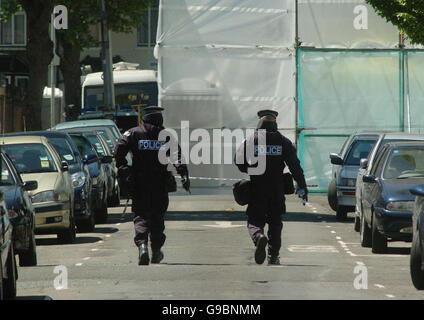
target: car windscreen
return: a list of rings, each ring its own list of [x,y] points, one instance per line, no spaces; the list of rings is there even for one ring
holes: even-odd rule
[[[384,169],[383,178],[388,179],[397,179],[416,178],[420,178],[424,177],[424,146],[417,147],[415,146],[413,147],[406,147],[395,149],[391,152],[388,158],[386,165]]]
[[[73,164],[77,163],[73,150],[68,141],[64,138],[55,138],[49,137],[51,138],[47,138],[54,147],[60,156],[62,160],[67,161],[68,164]]]
[[[106,154],[106,152],[103,147],[101,143],[98,138],[94,135],[87,135],[86,137],[96,149],[97,153],[101,156],[105,156]]]
[[[35,144],[16,144],[2,145],[3,149],[10,157],[20,174],[30,173],[55,172],[58,170],[57,169],[52,156],[46,147],[42,144],[34,143]]]
[[[376,142],[376,140],[357,140],[353,142],[345,161],[344,165],[354,165],[359,166],[360,162],[361,159],[366,158],[367,158],[369,153]]]
[[[1,174],[0,181],[0,186],[2,186],[15,185],[16,183],[12,173],[5,160],[2,158]]]
[[[158,87],[156,82],[135,82],[131,83],[114,83],[115,96],[115,100],[118,110],[124,111],[125,110],[131,110],[138,111],[136,106],[140,105],[144,106],[157,105],[158,101]],[[94,86],[85,86],[84,91],[84,108],[88,111],[93,111],[97,109],[97,107],[105,105],[104,100],[104,90],[103,85],[98,85]]]

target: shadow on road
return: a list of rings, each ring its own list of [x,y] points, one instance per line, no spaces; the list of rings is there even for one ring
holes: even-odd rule
[[[77,234],[77,236],[74,243],[70,244],[66,244],[62,243],[56,238],[48,238],[36,239],[36,245],[39,246],[60,245],[75,245],[87,243],[94,243],[99,241],[103,239],[99,237],[82,236],[78,236]]]
[[[48,300],[52,300],[54,299],[49,296],[19,296],[21,297],[16,297],[15,301],[16,300],[21,300],[19,301],[26,300],[32,300],[37,301]]]
[[[390,245],[387,249],[387,254],[407,255],[410,255],[410,248],[406,247],[390,247]]]
[[[110,234],[115,233],[119,231],[119,229],[111,227],[97,227],[89,234],[97,233],[106,234]]]
[[[127,211],[128,212],[124,215],[121,214],[123,213],[109,213],[108,216],[107,222],[103,224],[114,224],[119,223],[132,222],[134,218],[134,214],[132,213],[131,212],[131,208],[128,208]],[[128,211],[129,209],[129,213]]]

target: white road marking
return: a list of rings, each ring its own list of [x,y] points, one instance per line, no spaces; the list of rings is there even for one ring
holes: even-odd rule
[[[362,266],[366,265],[364,263],[360,261],[356,261],[357,264],[361,266]]]
[[[103,240],[99,240],[97,243],[101,244],[105,242]]]
[[[92,251],[95,252],[93,251],[98,251],[100,249],[96,248],[94,248],[90,250]]]
[[[231,221],[217,221],[215,225],[202,225],[204,226],[218,228],[231,228],[242,227],[245,225],[233,225]]]
[[[385,288],[385,286],[380,284],[374,284],[374,286],[378,288],[383,288],[381,289]]]
[[[110,238],[112,236],[110,235],[106,235],[107,238]]]
[[[334,246],[318,245],[292,245],[287,248],[291,252],[307,252],[326,253],[339,253],[339,252]]]
[[[76,264],[74,265],[76,266],[82,266],[82,263],[78,263]]]
[[[386,297],[391,298],[395,298],[395,296],[390,294],[386,294]]]
[[[330,232],[334,234],[337,232],[333,230]]]
[[[91,257],[87,257],[83,258],[83,260],[89,260],[90,258]]]
[[[122,225],[121,224],[121,223],[117,223],[116,226]]]
[[[337,236],[336,238],[337,240],[341,240],[341,237]]]

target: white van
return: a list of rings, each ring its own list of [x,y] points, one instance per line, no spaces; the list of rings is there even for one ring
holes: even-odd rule
[[[158,97],[157,72],[153,70],[142,70],[136,69],[138,64],[121,63],[115,64],[113,73],[116,110],[104,110],[104,103],[103,72],[92,73],[87,75],[82,85],[82,115],[87,116],[84,118],[97,118],[96,114],[109,112],[114,114],[115,121],[120,129],[124,129],[133,127],[139,124],[139,110],[150,105],[158,105]]]

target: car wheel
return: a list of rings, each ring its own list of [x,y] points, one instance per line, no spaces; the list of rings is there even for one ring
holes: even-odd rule
[[[348,212],[346,207],[342,206],[337,206],[336,215],[336,219],[340,221],[342,221],[346,220],[347,216],[347,212]]]
[[[382,254],[387,252],[387,238],[378,231],[375,221],[375,214],[373,214],[372,229],[372,252],[378,254]]]
[[[364,247],[371,247],[372,243],[372,237],[371,230],[367,224],[366,220],[365,222],[364,212],[362,210],[360,221],[360,238],[361,246]]]
[[[94,231],[95,227],[95,223],[96,223],[94,214],[93,210],[90,209],[89,216],[89,218],[79,223],[78,228],[80,232],[90,232]]]
[[[356,214],[355,218],[354,227],[354,231],[359,232],[360,232],[360,219]]]
[[[333,179],[330,183],[328,189],[328,195],[327,193],[328,199],[328,203],[332,210],[336,211],[337,209],[337,194],[336,183],[336,179]]]
[[[8,300],[15,299],[16,297],[16,292],[17,290],[16,285],[17,273],[16,264],[16,260],[13,248],[13,245],[11,245],[9,254],[7,260],[7,279],[3,279],[3,295],[4,299]]]
[[[23,267],[28,266],[35,266],[38,264],[37,263],[36,242],[34,233],[33,231],[29,242],[29,249],[19,255],[19,266]]]
[[[414,232],[410,256],[410,269],[411,279],[415,288],[418,290],[424,290],[424,272],[422,269],[422,251],[421,247],[420,238],[418,232]]]
[[[68,229],[64,231],[57,234],[59,242],[67,244],[71,244],[75,242],[76,236],[76,230],[75,221],[73,213],[71,213],[70,216],[70,225]]]
[[[105,193],[103,203],[101,208],[96,211],[96,223],[106,223],[107,221],[108,213],[107,208],[108,210],[107,201],[107,197]]]

